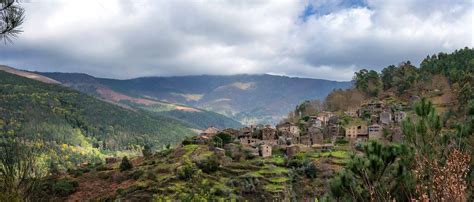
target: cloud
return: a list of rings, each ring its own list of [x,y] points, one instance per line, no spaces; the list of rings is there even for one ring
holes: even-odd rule
[[[43,1],[31,0],[23,3],[27,13],[24,32],[14,43],[0,47],[0,63],[20,68],[41,71],[83,72],[102,77],[125,78],[159,75],[266,73],[339,80],[350,80],[354,71],[363,68],[377,69],[406,60],[418,63],[427,55],[443,51],[448,52],[467,46],[473,48],[473,9],[470,1],[415,0],[389,0],[385,1],[369,0],[345,1],[341,0],[275,1],[269,0],[211,1],[111,0],[81,0]]]

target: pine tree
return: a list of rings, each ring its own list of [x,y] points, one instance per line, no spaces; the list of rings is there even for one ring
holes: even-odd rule
[[[120,166],[120,171],[124,172],[123,171],[131,170],[133,167],[132,163],[128,160],[127,156],[125,156],[124,158],[123,156]]]

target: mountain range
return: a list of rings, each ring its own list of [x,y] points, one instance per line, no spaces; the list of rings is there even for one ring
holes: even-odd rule
[[[195,123],[196,114],[188,112],[207,112],[206,117],[216,120],[225,118],[212,113],[217,113],[238,121],[244,125],[274,123],[278,122],[291,111],[298,104],[307,99],[324,99],[332,90],[341,88],[345,89],[351,86],[351,82],[341,82],[318,79],[298,78],[270,75],[243,75],[221,76],[202,75],[194,76],[152,77],[144,77],[124,80],[105,78],[99,78],[80,73],[57,73],[38,72],[38,74],[48,77],[74,89],[99,97],[105,100],[119,104],[126,107],[135,107],[177,118],[185,118],[188,122]],[[231,124],[220,124],[216,126],[238,126],[230,121],[225,121]],[[212,125],[210,121],[206,121],[202,124],[208,124]],[[197,124],[202,127],[205,125]]]

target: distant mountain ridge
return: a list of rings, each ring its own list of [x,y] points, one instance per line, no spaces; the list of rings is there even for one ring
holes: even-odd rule
[[[105,87],[118,93],[135,98],[156,100],[204,109],[222,114],[237,120],[244,124],[269,123],[275,123],[279,121],[298,104],[305,100],[312,99],[324,99],[332,90],[341,88],[345,89],[351,86],[351,82],[341,82],[318,79],[285,77],[265,74],[261,75],[244,75],[222,76],[201,75],[197,76],[151,77],[144,77],[124,80],[101,78],[97,78],[86,74],[74,73],[49,73],[39,72],[39,74],[58,81],[75,89],[97,95],[97,86]]]

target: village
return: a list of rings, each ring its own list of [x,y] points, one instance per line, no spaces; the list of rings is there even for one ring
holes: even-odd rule
[[[230,135],[235,143],[239,143],[248,150],[255,156],[266,157],[272,156],[272,150],[278,149],[286,151],[286,155],[290,157],[301,151],[315,150],[318,151],[332,151],[336,143],[342,142],[354,147],[368,140],[375,140],[385,142],[397,142],[402,140],[403,136],[400,125],[403,120],[407,117],[407,113],[400,110],[400,107],[395,105],[387,105],[381,101],[373,100],[363,104],[357,109],[349,110],[342,113],[326,112],[327,111],[320,112],[315,115],[304,117],[297,123],[286,121],[280,123],[275,126],[269,125],[253,125],[239,129],[240,130],[229,128],[221,130],[214,127],[210,127],[203,131],[200,135],[193,138],[193,144],[209,144],[217,134],[222,133]]]

